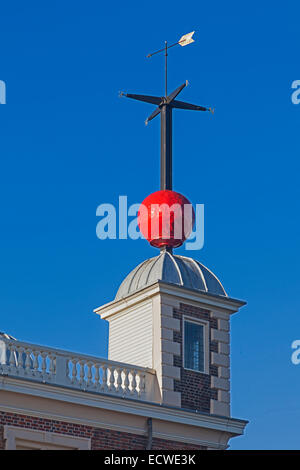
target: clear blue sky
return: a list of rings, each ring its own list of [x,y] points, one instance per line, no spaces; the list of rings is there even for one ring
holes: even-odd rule
[[[232,320],[232,416],[251,420],[245,436],[232,441],[232,448],[300,448],[299,423],[300,366],[291,364],[291,341],[300,339],[299,254],[300,225],[299,218],[299,139],[300,107],[291,103],[291,83],[299,77],[299,2],[240,1],[216,2],[183,1],[73,2],[14,1],[2,3],[0,36],[1,52],[0,79],[7,83],[7,105],[0,105],[1,201],[0,328],[21,340],[102,356],[107,354],[107,327],[91,310],[112,300],[120,283],[127,273],[140,262],[157,253],[144,240],[99,241],[96,237],[96,207],[103,202],[117,203],[119,195],[128,195],[129,204],[139,202],[159,186],[159,118],[145,128],[144,120],[153,108],[149,105],[118,98],[119,90],[160,95],[163,91],[163,56],[145,60],[146,54],[160,47],[165,39],[175,41],[184,33],[195,30],[195,44],[169,53],[170,90],[188,79],[191,85],[180,95],[184,100],[216,107],[216,115],[178,111],[174,113],[174,189],[184,194],[195,203],[205,203],[205,246],[200,252],[188,252],[181,248],[176,252],[199,259],[219,276],[230,296],[246,300],[248,304]]]

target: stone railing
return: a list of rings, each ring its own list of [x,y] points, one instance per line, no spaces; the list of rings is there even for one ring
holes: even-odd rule
[[[75,389],[100,393],[155,402],[157,401],[157,382],[154,370],[86,355],[36,345],[0,337],[0,375],[33,380],[43,383],[71,387]]]

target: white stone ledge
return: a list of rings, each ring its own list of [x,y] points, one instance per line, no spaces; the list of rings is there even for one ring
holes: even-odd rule
[[[7,377],[0,377],[0,392],[4,391],[10,393],[23,394],[25,398],[32,397],[42,397],[55,403],[59,401],[65,404],[65,412],[70,404],[75,405],[77,411],[84,406],[95,409],[91,418],[84,417],[84,419],[74,416],[74,409],[71,414],[59,414],[56,408],[50,412],[48,408],[41,412],[27,407],[24,400],[21,407],[8,406],[2,401],[0,405],[0,410],[11,413],[24,414],[41,418],[52,419],[97,427],[107,427],[107,423],[97,418],[96,411],[100,409],[104,409],[109,411],[145,417],[151,417],[160,421],[193,426],[210,430],[216,430],[237,435],[243,434],[247,421],[238,419],[227,418],[204,413],[197,413],[181,409],[175,408],[164,407],[159,404],[132,400],[122,398],[108,395],[93,394],[79,390],[67,389],[47,384],[43,384]],[[131,432],[136,433],[137,429],[135,426]]]

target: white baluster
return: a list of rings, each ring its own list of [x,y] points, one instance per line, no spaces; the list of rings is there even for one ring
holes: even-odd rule
[[[39,366],[38,361],[39,351],[35,350],[34,351],[34,355],[33,366],[34,374],[36,375],[38,371]]]
[[[113,366],[112,366],[108,369],[110,370],[109,383],[109,388],[110,390],[114,390],[115,388],[115,379],[114,372],[115,370]]]
[[[95,370],[95,378],[94,376],[95,383],[95,387],[98,387],[100,378],[100,373],[99,371],[100,365],[96,363],[94,364]]]
[[[15,360],[17,357],[17,369],[19,374],[22,374],[24,371],[23,361],[23,357],[24,349],[21,347],[16,347],[15,350],[14,356]]]
[[[79,381],[80,385],[83,385],[84,383],[84,374],[85,376],[84,369],[84,362],[82,359],[80,362],[79,360],[80,368]]]
[[[31,362],[31,351],[30,349],[26,349],[25,352],[26,356],[25,363],[25,370],[27,374],[30,372]]]
[[[129,391],[129,384],[130,386],[129,377],[129,369],[125,368],[124,367],[123,371],[125,375],[124,380],[124,392],[126,395]]]
[[[107,367],[104,363],[101,367],[102,371],[103,371],[102,378],[101,389],[105,391],[106,391],[107,387],[108,387],[107,382],[108,379],[107,374]]]
[[[72,376],[71,380],[74,385],[76,383],[77,373],[77,359],[73,359],[71,360],[72,366]]]
[[[71,372],[72,372],[71,368],[72,360],[68,358],[65,358],[65,377],[68,382],[68,378],[71,382],[72,378]],[[57,371],[57,360],[55,360],[55,368]],[[73,366],[72,367],[73,369]]]
[[[47,366],[46,361],[47,353],[45,352],[41,352],[42,360],[41,368],[42,370],[42,376],[44,380],[42,381],[45,381],[46,377],[46,368]]]
[[[136,389],[137,385],[136,380],[136,372],[135,370],[131,370],[131,374],[132,378],[131,383],[131,394],[132,394],[136,393]]]
[[[117,375],[117,379],[116,388],[118,392],[122,392],[122,371],[120,367],[119,367],[117,368],[116,369]]]
[[[91,362],[87,362],[87,369],[88,367],[87,374],[87,384],[88,386],[91,385],[92,381],[92,373],[91,368],[92,370],[92,364]]]

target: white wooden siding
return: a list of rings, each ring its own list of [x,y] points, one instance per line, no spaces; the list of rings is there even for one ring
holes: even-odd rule
[[[109,328],[109,360],[120,361],[131,364],[152,368],[152,300],[132,308],[121,315],[111,318]]]

